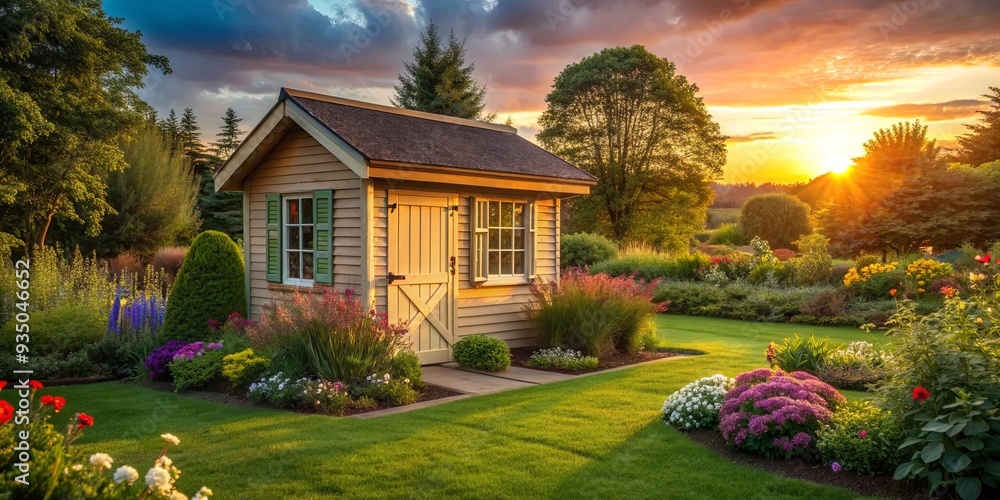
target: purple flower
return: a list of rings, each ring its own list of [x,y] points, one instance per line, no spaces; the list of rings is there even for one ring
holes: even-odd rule
[[[842,469],[841,465],[837,462],[833,462],[831,465],[831,469],[836,473],[839,473]]]
[[[170,340],[163,346],[154,349],[148,357],[145,363],[145,367],[149,372],[150,378],[154,380],[165,378],[169,373],[169,365],[173,360],[177,352],[189,344],[185,341],[179,340]]]

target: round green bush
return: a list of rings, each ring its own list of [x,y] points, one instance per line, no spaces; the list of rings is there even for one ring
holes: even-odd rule
[[[232,312],[237,311],[246,316],[246,297],[243,259],[238,247],[226,233],[215,231],[205,231],[194,240],[179,272],[168,300],[162,334],[162,338],[194,341],[212,340],[213,333],[207,320],[212,319],[223,323]]]
[[[898,423],[893,420],[888,413],[884,412],[867,401],[856,401],[836,410],[830,423],[823,425],[817,433],[817,450],[824,463],[838,462],[844,470],[850,470],[865,474],[887,474],[892,472],[898,464],[905,460],[906,452],[899,451],[898,446],[904,441],[904,434]]]
[[[615,244],[604,236],[590,233],[577,233],[562,236],[560,251],[561,267],[586,267],[616,257],[618,252]]]
[[[464,338],[453,345],[453,355],[456,361],[463,367],[492,371],[501,371],[510,367],[511,357],[510,349],[504,341],[481,334],[475,334]]]
[[[810,208],[793,195],[772,193],[752,196],[742,207],[739,224],[747,237],[759,237],[767,241],[772,248],[788,248],[804,234],[809,234],[812,230],[809,218]]]

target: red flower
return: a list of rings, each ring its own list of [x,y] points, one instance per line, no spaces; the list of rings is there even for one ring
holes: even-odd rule
[[[985,265],[990,263],[992,258],[992,257],[988,252],[985,256],[981,256],[977,255],[975,260]]]
[[[897,290],[895,289],[891,289],[889,292],[892,297],[895,297],[897,292]]]
[[[941,288],[940,292],[947,297],[950,298],[953,296],[956,291],[956,289],[950,285],[946,285]]]
[[[42,396],[40,400],[43,406],[50,405],[54,408],[54,411],[58,413],[64,406],[66,401],[64,397],[50,395]]]
[[[931,393],[925,388],[921,386],[918,386],[913,389],[912,394],[912,398],[922,403],[931,396]]]
[[[39,381],[35,380],[30,380],[28,384],[31,389],[35,390],[39,390],[44,388],[43,384]]]
[[[8,402],[0,399],[0,425],[5,424],[13,418],[14,414],[14,409],[12,405]]]
[[[860,440],[861,439],[865,439],[867,438],[867,434],[866,430],[861,430],[859,433]]]
[[[7,384],[8,383],[4,380],[0,380],[0,390],[2,390]]]
[[[94,418],[90,416],[85,413],[80,413],[76,415],[76,420],[78,424],[78,428],[82,429],[83,427],[88,426],[93,426]]]

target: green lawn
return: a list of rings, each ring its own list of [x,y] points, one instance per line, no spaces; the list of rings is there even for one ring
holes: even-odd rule
[[[131,464],[144,473],[162,444],[158,434],[170,431],[183,441],[170,455],[183,472],[178,484],[188,494],[204,484],[214,489],[218,498],[312,498],[338,494],[354,498],[389,497],[436,497],[487,498],[525,497],[596,498],[624,497],[691,498],[854,498],[850,492],[776,476],[729,462],[705,450],[661,422],[659,411],[666,396],[692,380],[719,372],[730,375],[763,365],[766,344],[795,332],[831,337],[840,343],[858,339],[883,340],[880,334],[867,334],[856,329],[753,323],[719,319],[660,315],[657,320],[661,337],[671,346],[703,350],[709,354],[499,394],[476,397],[426,409],[370,420],[305,415],[262,409],[227,406],[118,383],[53,388],[44,392],[64,395],[70,400],[62,415],[84,410],[97,420],[79,443],[87,452],[105,451],[115,457],[115,466]]]

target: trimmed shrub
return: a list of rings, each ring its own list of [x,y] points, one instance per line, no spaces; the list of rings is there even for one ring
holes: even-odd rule
[[[668,397],[663,406],[662,413],[667,424],[680,429],[688,429],[709,428],[717,426],[719,421],[719,413],[724,398],[728,391],[733,388],[735,380],[719,374],[703,378],[685,386]]]
[[[481,334],[474,334],[461,339],[453,345],[453,355],[455,359],[461,366],[490,371],[504,371],[510,366],[511,357],[510,350],[506,343],[502,340]]]
[[[756,195],[748,199],[742,207],[739,224],[748,237],[759,237],[765,240],[773,247],[786,248],[790,246],[803,235],[810,233],[812,229],[809,220],[810,207],[794,196],[786,194],[772,193]]]
[[[717,229],[712,232],[708,242],[713,245],[741,246],[747,244],[748,238],[740,226],[736,223],[727,223],[722,225]]]
[[[674,313],[701,316],[707,316],[754,321],[785,322],[802,315],[802,309],[811,299],[826,288],[813,287],[807,288],[774,288],[735,283],[719,286],[708,283],[664,282],[657,287],[653,298],[655,302],[667,303],[670,311]]]
[[[867,401],[857,401],[849,403],[836,411],[828,424],[823,424],[817,434],[817,449],[822,462],[829,464],[835,462],[839,463],[843,469],[871,475],[891,473],[897,464],[904,460],[905,454],[898,449],[904,438],[901,428],[889,415]]]
[[[602,235],[586,233],[577,233],[561,236],[560,257],[560,264],[562,268],[573,267],[587,267],[606,260],[615,258],[618,254],[617,247],[614,243]]]
[[[181,349],[175,356],[169,367],[173,380],[175,390],[181,392],[204,387],[215,381],[222,375],[223,362],[224,354],[219,343],[217,348],[212,348],[212,344],[205,345],[201,342],[195,342]],[[198,344],[202,344],[202,348],[199,352],[193,350]],[[186,357],[189,353],[191,357]]]
[[[847,401],[837,390],[810,374],[803,372],[788,373],[762,368],[739,375],[735,380],[735,385],[725,396],[719,413],[720,429],[727,443],[736,448],[774,458],[804,454],[814,447],[815,436],[821,425],[830,422],[834,409]]]
[[[252,349],[248,348],[236,353],[224,356],[222,362],[222,376],[234,386],[245,386],[260,378],[269,365],[269,360],[256,354]]]
[[[767,352],[767,361],[772,368],[776,367],[787,372],[802,371],[813,375],[817,374],[819,369],[830,354],[838,348],[830,344],[829,339],[818,339],[812,334],[807,340],[795,334],[790,338],[785,338],[782,344],[778,345],[772,342],[769,346]]]
[[[663,310],[665,306],[652,303],[653,293],[659,281],[640,283],[628,276],[613,278],[603,274],[592,276],[579,272],[571,271],[563,274],[560,283],[541,281],[534,282],[531,288],[536,300],[525,305],[525,310],[539,334],[539,339],[543,347],[563,347],[581,351],[590,356],[598,356],[618,350],[633,352],[639,350],[644,330],[651,315]]]
[[[353,384],[374,373],[384,373],[395,355],[407,347],[406,327],[389,323],[386,313],[377,313],[359,299],[351,289],[344,293],[326,287],[322,295],[295,293],[290,300],[282,304],[265,306],[265,311],[258,322],[250,326],[248,334],[254,346],[281,346],[279,351],[298,355],[295,350],[287,350],[288,338],[299,339],[304,348],[312,373],[328,380]]]
[[[404,349],[391,359],[387,371],[391,377],[402,379],[408,379],[415,390],[422,391],[426,388],[426,384],[422,379],[422,371],[418,355],[410,349]]]
[[[631,276],[647,281],[666,279],[682,281],[696,281],[700,279],[701,273],[711,265],[711,261],[709,257],[699,252],[674,258],[664,254],[646,253],[625,255],[617,258],[601,262],[590,267],[590,273],[595,274],[606,274],[613,277]]]
[[[234,310],[246,315],[246,302],[243,258],[236,244],[224,233],[216,231],[205,231],[194,240],[173,286],[167,306],[163,328],[163,337],[193,341],[209,339],[212,335],[209,320],[223,322]]]

